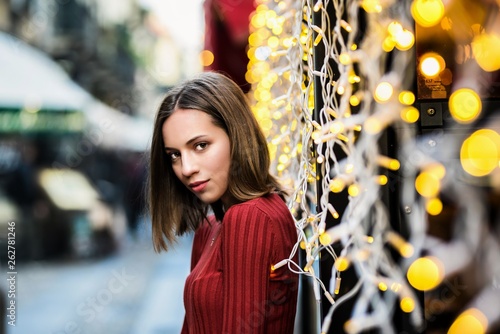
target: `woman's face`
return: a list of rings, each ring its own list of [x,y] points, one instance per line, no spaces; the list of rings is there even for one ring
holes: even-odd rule
[[[174,172],[180,181],[204,203],[210,204],[220,199],[226,206],[229,204],[228,183],[230,164],[230,141],[226,132],[214,124],[210,115],[202,111],[190,109],[178,109],[163,123],[162,132],[166,153],[170,158]]]

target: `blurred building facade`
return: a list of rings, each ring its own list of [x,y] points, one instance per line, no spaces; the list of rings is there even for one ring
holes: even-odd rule
[[[167,44],[175,55],[175,45],[169,44],[168,34],[160,29],[150,13],[135,0],[112,0],[108,1],[86,0],[0,0],[0,32],[13,36],[40,50],[62,67],[71,79],[98,101],[118,113],[111,118],[97,111],[93,113],[97,126],[89,127],[88,120],[81,118],[82,124],[75,127],[65,124],[56,129],[55,122],[68,114],[86,113],[81,110],[56,110],[42,106],[33,112],[28,104],[14,107],[0,103],[0,113],[22,117],[31,113],[47,117],[48,121],[42,128],[21,129],[1,126],[0,132],[0,205],[2,209],[0,243],[4,241],[3,224],[9,221],[18,221],[19,258],[38,259],[71,255],[82,256],[105,255],[117,248],[128,230],[134,230],[143,213],[142,184],[145,175],[143,149],[116,147],[103,144],[103,136],[110,133],[125,136],[132,131],[130,127],[124,128],[121,118],[132,120],[139,116],[151,116],[154,112],[153,106],[168,84],[180,78],[179,73],[159,73],[156,62]],[[64,204],[64,197],[74,198],[69,206]],[[90,199],[89,205],[78,205]]]
[[[142,27],[146,12],[139,7],[134,0],[112,1],[72,0],[43,1],[39,0],[0,0],[1,5],[5,10],[1,29],[44,51],[64,67],[73,79],[94,96],[105,103],[127,114],[134,114],[140,104],[134,84],[137,65],[140,60],[134,50],[133,43],[134,34],[141,34],[141,38],[149,36]]]

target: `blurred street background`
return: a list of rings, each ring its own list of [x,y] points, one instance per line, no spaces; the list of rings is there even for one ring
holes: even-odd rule
[[[172,1],[168,0],[0,0],[0,259],[1,267],[0,294],[2,321],[0,334],[125,333],[179,333],[184,315],[182,297],[184,282],[189,270],[191,236],[184,237],[175,249],[158,255],[152,250],[149,218],[144,210],[144,187],[148,146],[151,138],[153,117],[164,93],[175,84],[201,71],[210,63],[199,57],[207,42],[203,0]],[[15,311],[7,309],[15,301]]]
[[[17,270],[17,302],[16,327],[7,326],[7,333],[18,334],[33,333],[48,334],[83,333],[129,334],[157,333],[180,333],[184,314],[182,299],[184,281],[189,271],[189,262],[186,258],[190,252],[191,238],[183,238],[174,250],[158,255],[153,252],[149,236],[145,235],[134,242],[130,242],[122,251],[98,260],[70,261],[37,261],[18,265]]]

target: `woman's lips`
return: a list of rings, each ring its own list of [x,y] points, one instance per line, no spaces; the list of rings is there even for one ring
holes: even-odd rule
[[[207,185],[208,184],[208,180],[204,181],[194,182],[190,184],[189,185],[194,192],[199,192],[203,190]]]

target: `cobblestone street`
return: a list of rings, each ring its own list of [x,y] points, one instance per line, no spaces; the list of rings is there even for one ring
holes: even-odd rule
[[[72,333],[89,334],[142,334],[179,333],[184,315],[182,297],[184,281],[188,273],[191,244],[191,238],[182,238],[176,248],[166,253],[157,254],[153,251],[149,234],[146,233],[136,241],[128,241],[117,254],[98,260],[83,260],[68,262],[52,261],[18,264],[16,287],[16,327],[7,325],[7,334],[68,334]],[[6,291],[7,280],[2,279],[2,290]],[[3,268],[4,277],[7,271]]]

